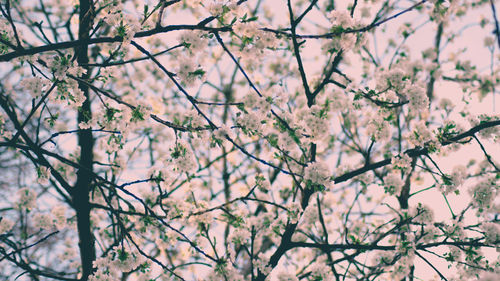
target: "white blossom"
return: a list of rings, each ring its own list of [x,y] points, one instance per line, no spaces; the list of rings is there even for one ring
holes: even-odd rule
[[[221,15],[223,11],[223,3],[215,1],[208,3],[207,7],[206,7],[209,12],[212,16],[216,17]]]
[[[412,145],[417,146],[424,147],[426,143],[427,143],[434,140],[434,136],[427,126],[423,120],[417,123],[414,128],[407,136],[408,140]]]
[[[417,85],[411,85],[405,92],[406,97],[409,101],[409,106],[411,111],[418,112],[425,110],[429,107],[429,100],[425,91],[425,89]]]
[[[261,131],[263,126],[262,121],[262,117],[258,114],[254,112],[251,112],[247,114],[242,114],[238,119],[238,123],[245,128],[253,132],[259,132]]]
[[[278,281],[299,281],[295,274],[289,272],[283,271],[278,273]]]
[[[380,141],[388,140],[391,136],[391,128],[390,123],[383,119],[384,118],[380,115],[375,115],[374,117],[369,120],[366,128],[367,132],[367,134],[371,136],[373,140]]]
[[[171,159],[175,166],[178,171],[182,173],[189,173],[194,171],[197,169],[197,165],[195,157],[193,152],[187,142],[183,140],[179,140],[175,146],[171,150]]]
[[[451,245],[450,247],[449,245],[449,252],[448,254],[449,258],[453,260],[454,261],[459,261],[462,255],[462,250],[456,246]]]
[[[322,185],[326,185],[330,182],[331,176],[328,165],[325,162],[321,161],[314,161],[316,162],[309,163],[305,169],[304,170],[304,180],[309,181],[314,184]]]
[[[402,153],[391,158],[391,162],[393,169],[398,169],[404,172],[410,171],[412,159],[405,153]]]
[[[315,262],[310,266],[311,276],[314,280],[332,280],[333,276],[330,269],[326,264],[325,262],[321,262],[317,261],[319,262]]]
[[[489,223],[484,223],[481,227],[481,228],[484,232],[485,242],[489,244],[492,244],[499,243],[500,239],[500,227],[497,223],[493,223],[491,222]]]
[[[66,220],[66,212],[67,208],[63,205],[58,205],[51,210],[51,214],[53,218],[53,223],[55,227],[59,230],[63,229],[66,225],[67,221]]]
[[[11,230],[15,223],[11,220],[5,217],[0,217],[0,235],[1,235]]]
[[[380,266],[385,267],[393,263],[394,255],[392,252],[388,251],[384,251],[382,252],[378,252],[375,256],[372,263],[373,263],[374,266]]]
[[[384,178],[384,187],[385,191],[391,195],[399,195],[404,184],[404,183],[401,178],[401,175],[400,175],[396,173],[388,173]]]
[[[455,186],[461,186],[464,182],[467,176],[467,170],[465,166],[463,165],[457,165],[453,167],[453,168],[451,176],[451,180]]]
[[[49,183],[50,175],[50,168],[45,166],[39,166],[37,170],[38,174],[38,177],[37,182],[42,185],[46,185]]]
[[[230,127],[225,124],[223,124],[217,129],[213,132],[214,138],[218,139],[219,140],[226,140],[226,137],[233,138],[234,136],[234,134],[232,132]]]
[[[55,225],[53,223],[54,219],[52,215],[51,214],[37,213],[33,215],[33,221],[34,227],[44,230],[46,230],[51,228]]]
[[[199,31],[193,31],[189,30],[184,32],[180,35],[179,40],[180,41],[186,44],[187,47],[191,53],[197,53],[203,50],[207,45],[207,40],[203,37],[203,33]]]
[[[251,236],[251,232],[244,228],[236,228],[229,234],[228,239],[228,241],[230,241],[235,244],[238,245],[246,244],[249,240]]]
[[[429,207],[425,205],[421,204],[418,204],[412,211],[412,216],[414,216],[415,217],[413,221],[419,223],[426,224],[430,224],[433,222],[434,218],[433,210]]]
[[[16,207],[19,209],[25,209],[29,211],[33,210],[36,206],[36,202],[37,194],[36,192],[29,188],[25,187],[18,190],[17,193],[18,201],[17,199]]]
[[[335,9],[328,14],[328,17],[330,21],[333,25],[341,26],[344,28],[348,28],[353,27],[354,23],[353,19],[352,18],[347,11],[344,11]]]
[[[472,200],[473,205],[479,208],[480,210],[485,208],[489,208],[493,202],[498,190],[498,186],[494,185],[494,180],[489,179],[485,179],[476,184],[469,189],[469,193],[471,194]]]
[[[302,212],[302,207],[300,203],[295,201],[288,204],[287,203],[288,215],[291,223],[297,223],[299,220],[300,216]]]
[[[20,84],[22,88],[30,93],[33,98],[37,98],[42,96],[42,94],[46,91],[49,84],[47,80],[41,77],[30,77],[22,80]]]

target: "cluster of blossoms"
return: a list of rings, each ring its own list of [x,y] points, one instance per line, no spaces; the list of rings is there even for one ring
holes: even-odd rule
[[[178,218],[176,217],[184,218],[188,216],[189,214],[193,212],[194,208],[192,204],[187,201],[189,200],[184,200],[177,198],[171,197],[164,198],[162,202],[166,209],[166,214],[167,218],[171,219]]]
[[[100,138],[98,142],[99,147],[106,151],[109,154],[117,152],[122,148],[128,137],[134,130],[140,130],[142,129],[141,125],[148,120],[151,114],[151,108],[147,106],[143,106],[139,100],[139,105],[133,108],[122,104],[116,105],[106,105],[104,109],[105,114],[93,117],[92,119],[79,123],[78,125],[80,129],[88,129],[97,126],[107,130],[116,132],[104,138]]]
[[[369,234],[369,229],[366,221],[362,220],[356,220],[349,226],[348,231],[347,240],[353,240],[350,242],[354,243],[358,243],[368,236]]]
[[[42,185],[45,185],[49,183],[50,175],[50,168],[45,166],[39,166],[37,170],[38,177],[37,182]]]
[[[65,82],[72,81],[70,80],[66,81],[65,79],[67,75],[70,75],[78,77],[82,76],[85,72],[84,68],[74,64],[76,63],[72,60],[72,56],[68,54],[69,55],[51,55],[43,57],[43,61],[44,60],[48,68],[57,80],[61,81],[65,80]]]
[[[491,177],[483,180],[473,186],[468,190],[472,198],[472,204],[479,208],[479,212],[483,212],[486,208],[487,209],[491,208],[494,201],[499,190],[498,179],[494,178],[495,177]]]
[[[437,227],[436,227],[432,224],[426,224],[426,225],[418,230],[418,235],[416,236],[420,237],[419,242],[426,243],[432,242],[433,241],[437,238],[440,233]]]
[[[47,56],[42,59],[46,62],[47,67],[53,74],[55,79],[58,80],[56,87],[56,94],[52,94],[49,96],[49,100],[56,103],[61,103],[65,102],[75,108],[77,108],[81,106],[85,99],[83,92],[80,89],[76,80],[72,79],[65,79],[67,75],[71,75],[75,77],[80,77],[85,71],[81,66],[75,66],[71,59],[71,56]],[[23,79],[20,83],[21,88],[32,96],[32,98],[37,98],[43,95],[43,93],[47,91],[49,87],[49,81],[42,77],[37,76],[33,77],[28,77]]]
[[[437,145],[439,144],[436,139],[435,136],[429,128],[425,121],[421,120],[415,124],[414,129],[406,135],[407,138],[410,143],[414,146],[420,147],[424,147],[430,143]]]
[[[253,132],[258,133],[262,133],[263,123],[262,115],[257,114],[259,113],[254,112],[250,112],[247,114],[241,114],[238,119],[238,124],[247,130],[248,130],[253,133]]]
[[[245,279],[243,275],[235,268],[231,262],[224,260],[224,261],[214,264],[211,271],[209,272],[207,276],[199,280],[208,281],[216,281],[224,279],[239,281],[244,281]]]
[[[391,127],[388,121],[386,121],[382,115],[378,114],[377,114],[371,118],[368,119],[368,123],[366,127],[366,129],[367,135],[371,136],[371,138],[375,141],[384,141],[390,139],[391,135]]]
[[[335,51],[349,51],[355,48],[355,46],[363,46],[366,42],[366,38],[362,33],[346,32],[342,32],[339,36],[325,42],[322,48],[328,52]],[[328,14],[328,18],[333,27],[332,26],[332,31],[341,31],[353,29],[362,25],[358,22],[357,22],[351,17],[347,11],[337,10],[333,10]]]
[[[11,137],[12,133],[8,130],[6,128],[5,123],[5,119],[3,115],[3,114],[0,113],[0,137],[3,138],[7,139]]]
[[[125,46],[129,44],[133,38],[136,32],[138,32],[141,28],[141,24],[135,16],[124,13],[124,6],[121,1],[109,0],[105,0],[97,2],[98,6],[106,12],[103,13],[99,13],[99,15],[102,15],[102,18],[97,18],[106,24],[111,28],[109,35],[114,36],[119,36],[123,38],[123,45]]]
[[[463,228],[464,226],[463,222],[455,219],[444,227],[444,231],[445,235],[456,240],[463,240],[466,236]]]
[[[342,112],[346,111],[350,108],[352,107],[352,101],[345,93],[341,91],[336,90],[331,92],[331,95],[327,98],[331,99],[331,102],[329,103],[331,111],[336,112]],[[346,90],[346,92],[350,92],[348,91]]]
[[[100,139],[99,146],[101,148],[109,154],[112,154],[119,151],[123,148],[123,137],[118,135],[111,135],[107,138]],[[83,126],[79,128],[87,128],[87,126]]]
[[[0,18],[0,38],[5,41],[10,42],[14,39],[14,34],[12,30],[11,26],[7,20],[2,18]],[[8,46],[2,43],[0,43],[0,54],[3,54],[7,52],[9,48],[8,47]]]
[[[271,108],[271,104],[268,98],[264,97],[265,96],[260,97],[253,93],[248,93],[243,99],[243,103],[246,109],[250,111],[254,111],[261,115],[266,116],[270,113]]]
[[[271,190],[271,184],[269,180],[264,176],[260,174],[259,174],[255,176],[255,187],[256,185],[259,191],[267,193],[268,192]]]
[[[277,47],[278,43],[277,39],[274,34],[264,31],[260,30],[255,22],[243,22],[237,21],[233,26],[233,30],[236,34],[241,36],[244,38],[253,38],[253,44],[251,47],[247,47],[247,51],[252,51],[252,49],[258,53],[262,53],[266,49],[272,49]]]
[[[296,125],[302,129],[304,135],[308,135],[311,140],[321,140],[329,134],[330,130],[330,126],[329,117],[325,108],[318,105],[314,105],[309,108],[304,108],[300,110],[296,113],[296,120],[298,121]]]
[[[242,228],[235,228],[234,231],[229,234],[228,239],[230,241],[236,245],[243,245],[247,243],[250,239],[251,235],[250,231],[245,228],[241,227]]]
[[[467,8],[467,4],[462,4],[458,1],[454,1],[446,4],[438,1],[432,1],[435,3],[428,10],[429,16],[439,23],[444,23],[442,24],[448,25],[451,19],[456,16],[460,17],[464,15]]]
[[[197,55],[207,47],[208,42],[205,37],[205,34],[200,31],[186,31],[182,33],[181,33],[178,40],[183,43],[189,52],[190,54],[194,54]]]
[[[382,252],[376,253],[376,254],[372,262],[374,266],[380,266],[385,267],[393,264],[395,259],[394,254],[388,251],[384,251]]]
[[[314,281],[315,280],[331,280],[334,278],[330,268],[327,265],[327,261],[323,260],[314,262],[310,267],[311,275]]]
[[[303,212],[301,217],[300,220],[300,225],[307,228],[308,227],[315,224],[318,220],[319,216],[317,208],[318,208],[316,204],[309,204]]]
[[[404,183],[401,178],[401,175],[397,173],[388,173],[384,178],[384,188],[385,192],[390,194],[391,195],[399,195],[404,184]]]
[[[302,207],[299,202],[292,202],[287,205],[288,212],[288,216],[291,224],[292,223],[297,223],[299,220],[301,216],[302,212]]]
[[[399,154],[399,155],[392,157],[391,160],[392,168],[395,169],[400,170],[403,172],[407,172],[410,170],[411,166],[412,159],[406,154]]]
[[[37,98],[41,96],[43,92],[47,90],[48,82],[47,80],[42,77],[30,77],[22,80],[20,84],[23,89],[24,90],[30,93],[33,98]]]
[[[446,255],[449,260],[454,261],[460,261],[461,257],[462,257],[462,253],[461,249],[456,246],[452,245],[451,244],[448,248],[449,252]]]
[[[267,54],[267,50],[278,48],[279,41],[274,34],[260,29],[256,22],[243,20],[241,21],[236,21],[232,26],[235,37],[235,40],[241,41],[241,47],[237,48],[233,47],[234,48],[233,52],[241,59],[241,64],[244,65],[248,72],[251,72],[258,67],[258,62],[260,59],[264,59]]]
[[[172,53],[172,60],[173,64],[177,65],[177,70],[176,74],[182,83],[188,86],[193,86],[196,81],[204,78],[205,72],[202,67],[202,65],[206,57],[204,52],[207,46],[208,42],[204,33],[200,31],[187,31],[179,34],[178,41],[183,44],[187,52],[183,53],[175,52]]]
[[[185,85],[192,86],[196,82],[197,78],[203,77],[204,72],[200,66],[194,58],[189,56],[182,55],[176,59],[176,64],[178,65],[177,69],[177,75],[182,81]]]
[[[294,151],[297,146],[297,142],[288,132],[284,132],[278,135],[278,145],[282,150],[287,151]]]
[[[215,131],[214,129],[213,136],[216,140],[222,141],[226,140],[226,137],[228,137],[232,139],[234,136],[232,132],[230,127],[224,124],[217,129]]]
[[[405,91],[405,95],[409,102],[409,106],[410,110],[414,112],[418,112],[422,110],[426,110],[429,106],[429,100],[425,92],[424,88],[418,85],[412,84],[414,85],[409,86]]]
[[[401,235],[396,246],[396,255],[400,257],[394,265],[392,270],[391,275],[395,280],[399,280],[407,276],[411,269],[411,265],[414,263],[416,247],[415,242],[415,235],[411,232],[406,232],[402,235]]]
[[[72,80],[66,80],[62,82],[57,85],[57,95],[54,95],[54,99],[50,95],[50,99],[57,103],[61,104],[65,103],[76,109],[82,106],[83,103],[86,99],[82,90],[81,91],[76,80],[70,79]]]
[[[411,265],[414,261],[413,262],[414,257],[408,256],[403,256],[397,260],[393,266],[391,273],[392,280],[401,280],[410,273],[411,269]]]
[[[469,117],[469,121],[471,124],[471,126],[476,126],[483,122],[486,122],[496,120],[500,120],[500,118],[499,114],[493,115],[482,114],[477,116],[471,115]],[[497,142],[500,140],[500,130],[497,125],[480,131],[478,134],[481,137],[487,139],[492,139]]]
[[[489,223],[484,223],[481,227],[484,232],[485,242],[489,244],[498,244],[500,240],[500,227],[497,223],[487,222]]]
[[[387,89],[393,89],[397,93],[402,94],[407,87],[411,86],[411,82],[409,80],[410,74],[403,68],[401,64],[396,65],[398,66],[394,66],[388,70],[377,70],[375,77],[377,83],[376,88],[379,91],[383,91]]]
[[[29,211],[33,210],[36,206],[37,193],[32,189],[26,187],[18,190],[17,193],[18,199],[16,203],[16,208],[21,210],[25,209]]]
[[[409,104],[409,110],[415,114],[428,110],[429,104],[429,98],[428,98],[424,88],[417,82],[412,81],[409,77],[415,77],[414,71],[411,67],[415,68],[415,66],[408,62],[409,63],[400,63],[387,70],[379,70],[376,74],[376,88],[378,91],[385,92],[391,89],[397,95],[405,97]]]
[[[318,185],[327,186],[330,184],[332,176],[326,163],[322,161],[317,161],[310,163],[305,167],[304,172],[304,179],[305,181],[309,181],[313,184]]]
[[[203,229],[210,225],[213,222],[214,218],[213,214],[209,212],[205,212],[209,205],[210,204],[206,201],[200,200],[196,200],[194,194],[192,199],[197,201],[196,202],[192,204],[191,203],[193,212],[188,216],[188,220],[187,221],[189,225],[196,225],[199,229]]]
[[[452,172],[449,178],[449,180],[447,180],[442,184],[439,186],[442,192],[446,195],[457,191],[458,187],[460,187],[464,182],[467,177],[467,171],[465,166],[463,165],[457,165],[453,167]]]
[[[7,218],[3,217],[0,217],[0,235],[1,235],[10,231],[14,225],[15,223],[11,220]]]
[[[129,272],[139,269],[139,273],[142,273],[147,276],[146,271],[149,265],[146,259],[135,249],[129,250],[122,247],[115,247],[107,256],[99,258],[93,262],[93,266],[98,269],[89,277],[89,281],[110,281],[119,280],[119,276],[118,273]]]
[[[44,230],[49,229],[55,228],[59,230],[63,229],[67,225],[66,214],[65,216],[66,210],[66,206],[58,206],[53,208],[50,213],[34,213],[33,218],[34,227]]]
[[[213,0],[205,1],[193,0],[186,0],[186,4],[192,8],[196,8],[200,5],[204,6],[211,15],[215,17],[222,17],[223,23],[225,19],[232,20],[233,18],[237,18],[241,17],[245,14],[246,10],[240,5],[238,5],[238,0]]]
[[[140,24],[136,17],[120,14],[122,13],[116,13],[108,15],[105,19],[105,22],[110,25],[114,27],[114,31],[112,35],[117,36],[123,37],[123,45],[129,44],[132,40],[134,36],[141,28]]]
[[[412,211],[412,217],[414,217],[413,221],[419,223],[426,224],[426,223],[434,221],[434,214],[432,209],[428,206],[419,203]]]

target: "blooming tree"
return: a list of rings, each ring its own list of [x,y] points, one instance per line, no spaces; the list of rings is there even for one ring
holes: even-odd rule
[[[273,1],[251,0],[79,0],[0,0],[0,187],[0,280],[464,280],[500,280],[499,179],[499,115],[494,113],[495,89],[500,85],[500,31],[494,0],[367,0],[323,1],[285,0]]]

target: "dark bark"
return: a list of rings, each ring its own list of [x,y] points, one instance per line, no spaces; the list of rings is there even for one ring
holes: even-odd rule
[[[435,38],[435,47],[434,45],[435,52],[435,56],[436,56],[433,61],[437,66],[439,63],[440,48],[440,44],[443,32],[443,23],[439,23]],[[431,71],[429,81],[427,85],[427,95],[429,99],[430,103],[431,102],[434,96],[435,75]],[[437,71],[437,68],[436,70],[433,71]]]
[[[72,195],[73,204],[76,212],[82,272],[81,280],[87,280],[92,271],[92,264],[96,257],[95,248],[95,241],[91,230],[90,215],[91,207],[89,201],[89,196],[92,186],[92,178],[93,170],[92,166],[93,160],[93,149],[94,141],[91,129],[87,129],[78,131],[78,143],[80,147],[80,158],[79,163],[81,167],[77,173],[77,178]],[[79,29],[79,40],[88,40],[93,18],[93,0],[80,0]],[[79,87],[83,92],[86,98],[79,110],[77,119],[78,123],[88,121],[91,117],[91,104],[88,85],[80,82]],[[87,65],[89,61],[88,52],[88,44],[83,44],[75,48],[75,54],[79,65],[83,66]],[[81,79],[86,80],[90,77],[90,69],[86,66],[86,72]]]

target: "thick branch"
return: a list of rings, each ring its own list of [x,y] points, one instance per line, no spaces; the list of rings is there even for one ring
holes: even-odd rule
[[[77,224],[82,272],[81,280],[86,281],[92,272],[92,264],[96,257],[94,237],[91,230],[90,217],[90,213],[91,207],[89,201],[89,195],[93,178],[92,166],[93,164],[93,149],[94,141],[91,129],[78,130],[78,143],[80,147],[80,158],[79,163],[82,168],[77,171],[77,179],[72,194],[73,204],[76,212],[77,220]],[[93,0],[80,0],[80,9],[79,40],[84,42],[88,40],[93,20],[94,9],[93,4]],[[89,121],[92,116],[88,85],[80,82],[79,87],[85,96],[85,100],[79,110],[77,119],[78,123]],[[88,79],[90,75],[90,69],[86,66],[89,62],[88,51],[88,44],[84,43],[79,46],[74,50],[77,57],[78,64],[86,67],[86,73],[83,77],[84,81]]]
[[[10,61],[11,60],[23,56],[28,56],[49,51],[52,51],[66,49],[102,43],[108,43],[121,42],[125,39],[119,35],[114,37],[90,38],[79,38],[78,40],[62,42],[35,47],[28,49],[17,49],[14,51],[0,56],[0,62]],[[142,38],[161,33],[165,33],[173,31],[184,30],[201,30],[213,32],[224,31],[229,31],[231,27],[216,28],[212,28],[199,25],[170,25],[163,27],[159,27],[149,30],[139,32],[135,34],[134,38]]]
[[[335,183],[338,183],[346,181],[364,173],[387,165],[391,163],[391,159],[388,158],[362,167],[358,169],[347,173],[337,177],[334,180]],[[444,146],[451,144],[468,137],[472,137],[476,133],[484,129],[500,125],[500,120],[494,120],[496,121],[483,122],[467,131],[454,137],[450,138],[440,143]],[[427,154],[428,150],[425,148],[414,148],[405,151],[404,153],[411,157],[415,157]]]

